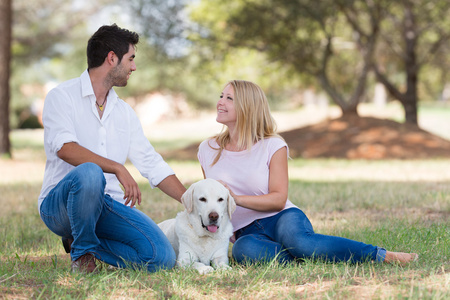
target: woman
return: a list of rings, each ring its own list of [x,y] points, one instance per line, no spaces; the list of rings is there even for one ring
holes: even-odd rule
[[[339,237],[323,235],[314,233],[311,223],[303,212],[287,199],[288,193],[288,148],[286,143],[276,132],[276,125],[271,115],[266,96],[259,86],[247,81],[233,80],[226,85],[217,104],[217,116],[216,121],[224,125],[224,130],[213,138],[203,141],[199,148],[198,157],[202,167],[204,177],[219,180],[229,189],[238,206],[232,218],[235,233],[232,254],[235,260],[240,263],[276,259],[281,262],[289,262],[297,259],[318,258],[330,261],[345,261],[354,262],[373,261],[405,264],[418,258],[418,254],[412,253],[391,252],[379,247]]]

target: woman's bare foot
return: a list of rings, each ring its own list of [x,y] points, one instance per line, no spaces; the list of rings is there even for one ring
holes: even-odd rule
[[[416,261],[417,261],[419,256],[415,253],[411,253],[395,252],[387,251],[386,254],[384,262],[389,263],[397,263],[395,264],[405,265],[411,262]]]

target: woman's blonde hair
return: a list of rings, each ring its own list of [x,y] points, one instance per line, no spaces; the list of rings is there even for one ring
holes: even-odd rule
[[[249,81],[239,80],[232,80],[225,85],[225,87],[229,85],[233,88],[234,94],[234,104],[237,118],[235,128],[238,132],[238,142],[237,147],[242,150],[245,149],[250,150],[255,143],[269,137],[277,137],[282,138],[276,132],[276,123],[271,114],[267,99],[262,89],[256,84]],[[221,133],[213,137],[219,146],[217,155],[212,164],[213,165],[218,161],[225,147],[230,141],[230,133],[228,127],[224,126]]]

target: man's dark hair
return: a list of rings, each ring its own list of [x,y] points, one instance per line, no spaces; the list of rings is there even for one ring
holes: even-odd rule
[[[119,63],[123,57],[129,50],[129,46],[130,44],[134,46],[139,42],[139,35],[136,33],[119,27],[115,24],[110,25],[104,25],[97,30],[88,41],[87,50],[88,69],[95,68],[101,66],[110,51],[112,50],[119,59]]]

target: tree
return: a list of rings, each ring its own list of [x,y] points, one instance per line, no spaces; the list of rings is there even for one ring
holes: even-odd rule
[[[224,4],[218,0],[203,0],[193,17],[207,30],[200,31],[199,36],[210,40],[212,45],[225,41],[229,47],[248,47],[267,53],[270,60],[277,61],[290,66],[298,73],[306,73],[314,76],[333,101],[341,107],[343,114],[356,114],[356,107],[365,95],[366,81],[369,71],[373,70],[377,80],[384,85],[392,97],[400,101],[405,111],[405,119],[407,123],[417,124],[417,110],[421,87],[420,72],[425,66],[428,72],[443,68],[436,67],[437,57],[441,63],[449,55],[442,50],[449,46],[450,34],[450,2],[446,0],[401,0],[397,1],[379,0],[282,0],[248,1],[238,0],[228,1]],[[219,11],[212,14],[206,10],[213,6]]]
[[[0,0],[0,155],[4,155],[11,156],[11,147],[9,137],[9,112],[10,90],[9,82],[10,72],[11,50],[12,22],[12,0]]]
[[[229,1],[225,3],[217,0],[204,0],[193,15],[194,20],[207,29],[199,32],[198,36],[210,41],[211,47],[224,42],[228,45],[221,47],[225,50],[229,47],[247,47],[266,53],[269,59],[290,66],[296,73],[314,76],[329,96],[341,109],[344,115],[352,115],[357,114],[357,106],[365,94],[367,77],[371,69],[373,54],[379,29],[378,18],[379,8],[377,3],[361,1],[326,1],[304,0]],[[354,3],[365,7],[358,19],[365,24],[359,37],[354,35],[354,30],[345,21],[345,15],[338,9]],[[215,14],[206,11],[209,7],[215,7]]]
[[[402,0],[400,1],[392,1],[385,11],[382,32],[376,54],[377,59],[374,65],[374,71],[379,82],[383,83],[389,93],[403,105],[405,113],[405,119],[406,123],[418,124],[418,110],[420,74],[423,67],[432,65],[436,57],[444,47],[448,46],[450,38],[450,23],[448,19],[450,12],[450,2],[446,0]],[[399,75],[403,77],[400,81]]]

